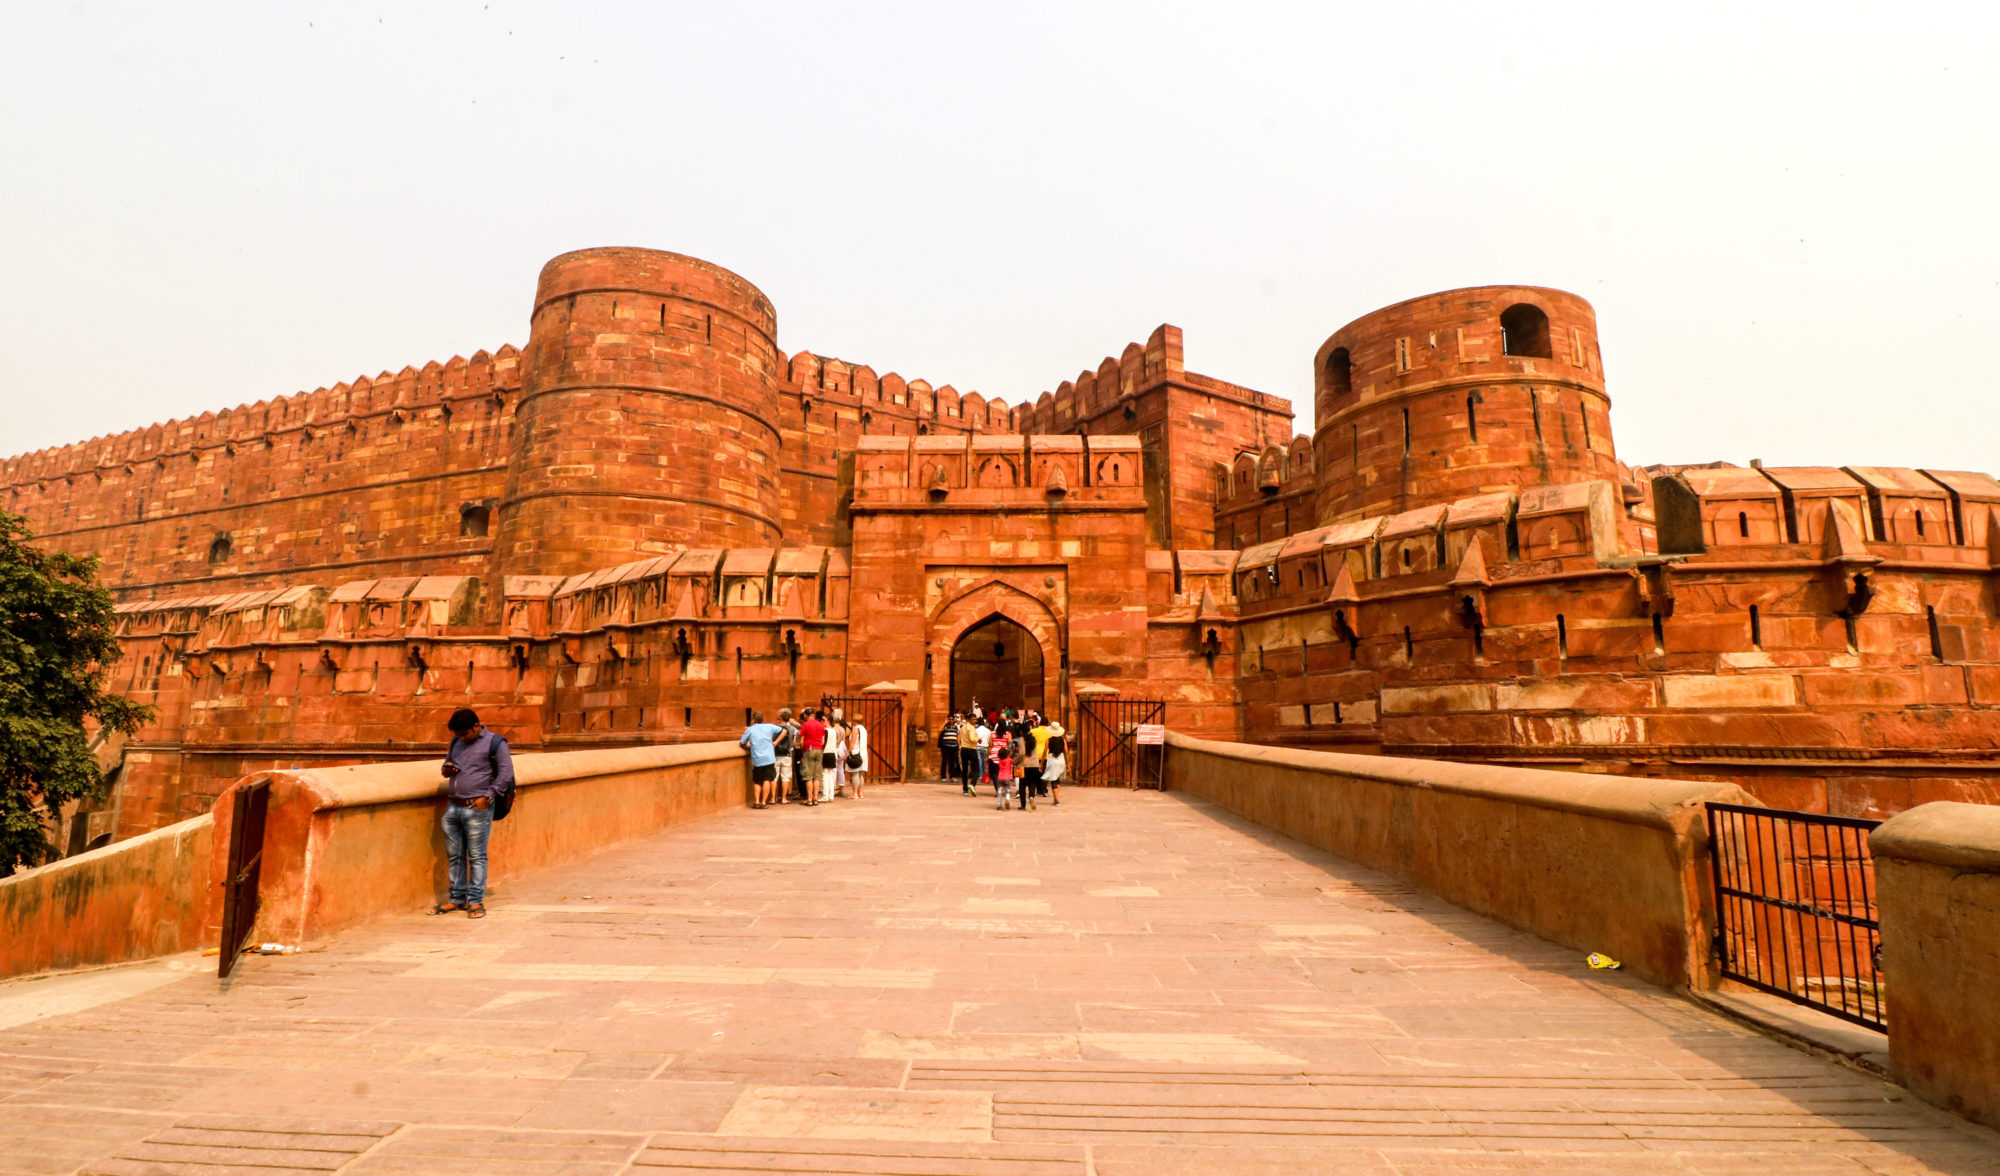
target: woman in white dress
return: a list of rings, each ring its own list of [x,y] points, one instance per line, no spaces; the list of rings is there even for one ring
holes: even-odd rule
[[[863,723],[857,719],[849,728],[847,736],[848,754],[842,761],[851,797],[860,798],[869,766],[868,733]]]
[[[823,799],[830,801],[845,794],[846,770],[845,766],[848,754],[846,725],[836,717],[829,730],[827,746],[833,755],[833,766],[827,770],[823,783],[824,793]]]

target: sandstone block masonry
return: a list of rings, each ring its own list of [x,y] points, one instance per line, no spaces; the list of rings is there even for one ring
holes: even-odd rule
[[[980,676],[1007,671],[985,700],[1017,692],[1077,721],[1078,696],[1161,699],[1170,725],[1194,735],[1298,746],[1737,782],[1772,803],[1858,814],[1889,814],[1930,799],[2000,801],[2000,484],[1987,474],[1876,467],[1625,466],[1615,455],[1607,378],[1589,303],[1556,289],[1495,285],[1433,294],[1361,316],[1314,352],[1315,429],[1298,435],[1285,401],[1186,369],[1182,332],[1166,324],[1030,401],[1008,402],[812,351],[783,352],[775,306],[747,280],[707,261],[619,247],[561,255],[541,273],[526,343],[0,461],[0,506],[28,516],[49,546],[99,554],[122,605],[117,687],[160,708],[151,728],[102,752],[119,786],[103,811],[65,815],[74,848],[199,813],[242,774],[433,754],[449,710],[472,705],[524,750],[574,750],[728,738],[750,711],[862,692],[902,698],[903,731],[876,732],[921,766],[920,742]]]

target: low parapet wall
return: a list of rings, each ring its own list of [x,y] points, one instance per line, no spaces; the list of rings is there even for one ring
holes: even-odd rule
[[[192,950],[200,939],[214,829],[212,817],[205,815],[0,880],[0,979],[46,971],[117,963]]]
[[[1603,951],[1649,979],[1677,986],[1703,984],[1708,976],[1708,884],[1702,802],[1756,803],[1735,786],[1303,751],[1201,740],[1168,734],[1167,787],[1207,799],[1262,826],[1407,881],[1471,910],[1581,951]]]
[[[1869,843],[1875,864],[1891,1060],[1896,1078],[1923,1097],[1973,1119],[2000,1127],[2000,806],[1940,802],[1921,806],[1891,818],[1872,833]]]
[[[216,847],[227,847],[234,791],[253,781],[267,780],[271,787],[255,938],[300,944],[389,913],[419,909],[445,896],[448,888],[440,818],[447,787],[435,760],[252,774],[219,795],[213,810]],[[514,760],[519,791],[511,816],[494,824],[489,844],[489,888],[533,869],[581,858],[606,846],[747,802],[748,762],[735,742],[522,755]],[[213,854],[203,942],[212,946],[219,938],[225,854]]]

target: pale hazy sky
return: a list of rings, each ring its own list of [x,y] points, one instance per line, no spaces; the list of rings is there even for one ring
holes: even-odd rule
[[[1442,288],[1509,281],[1565,287],[1597,306],[1620,455],[1630,462],[1729,460],[2000,469],[2000,69],[2000,9],[1991,4],[1108,4],[58,3],[0,5],[0,340],[0,453],[17,453],[524,340],[536,272],[569,248],[630,243],[692,253],[742,273],[776,302],[781,343],[1016,401],[1034,397],[1166,321],[1182,326],[1192,369],[1295,399],[1309,434],[1311,356],[1328,333],[1375,307]]]

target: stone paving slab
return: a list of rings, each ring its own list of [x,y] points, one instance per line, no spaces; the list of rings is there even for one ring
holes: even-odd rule
[[[1919,1103],[1901,1089],[1779,1044],[1725,1017],[1370,873],[1173,795],[1072,789],[1063,806],[1002,813],[949,787],[877,786],[864,801],[722,814],[506,886],[485,921],[408,915],[359,929],[295,957],[247,957],[227,985],[186,960],[0,988],[0,1173],[256,1172],[479,1173],[899,1173],[911,1176],[1118,1176],[1322,1171],[1391,1176],[1453,1173],[2000,1174],[2000,1137]]]

